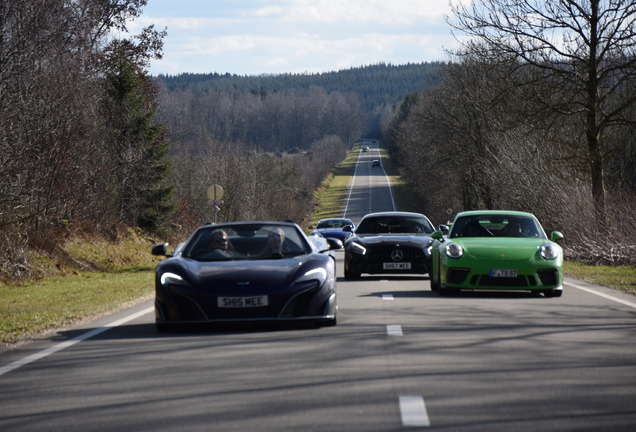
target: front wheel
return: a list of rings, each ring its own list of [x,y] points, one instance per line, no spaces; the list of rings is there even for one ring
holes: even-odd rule
[[[459,293],[460,291],[459,289],[455,288],[448,288],[440,286],[438,288],[438,292],[439,294],[444,296],[455,295]]]
[[[355,280],[360,278],[361,274],[361,272],[357,272],[350,269],[348,269],[345,265],[344,274],[345,279],[350,280]]]
[[[436,281],[431,277],[430,281],[431,291],[436,292],[439,290],[439,286],[440,286],[439,282]]]
[[[334,318],[320,321],[316,324],[320,327],[332,327],[337,325],[337,317],[334,316]]]
[[[435,279],[434,274],[432,268],[429,268],[429,275],[431,291],[436,292],[439,290],[440,286],[440,281]]]

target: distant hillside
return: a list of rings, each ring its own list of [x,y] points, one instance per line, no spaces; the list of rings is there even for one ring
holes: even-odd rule
[[[207,74],[186,73],[172,76],[168,75],[161,75],[157,77],[164,82],[169,92],[190,89],[196,91],[216,90],[221,91],[235,88],[242,92],[247,91],[257,94],[265,94],[293,89],[307,89],[313,86],[321,87],[327,92],[355,93],[360,97],[365,109],[370,113],[379,107],[390,105],[400,101],[409,93],[420,92],[436,84],[447,64],[442,62],[400,65],[381,64],[352,68],[336,72],[309,74],[293,74],[246,76],[213,73]]]

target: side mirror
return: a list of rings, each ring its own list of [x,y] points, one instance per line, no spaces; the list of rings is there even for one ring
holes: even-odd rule
[[[432,238],[439,241],[443,241],[444,237],[443,231],[439,230],[434,232],[431,235]]]
[[[442,232],[444,236],[445,235],[448,235],[449,231],[449,226],[442,224],[440,224],[438,228],[438,230]]]
[[[557,231],[553,231],[550,236],[551,240],[555,242],[564,238],[563,234],[561,232]]]
[[[341,240],[334,238],[329,237],[325,239],[327,240],[327,241],[331,250],[338,250],[343,248],[343,244]]]
[[[153,246],[151,251],[152,255],[163,256],[168,256],[167,251],[168,243],[160,243],[162,244],[157,244]]]
[[[343,228],[342,230],[346,232],[352,232],[352,227],[349,225],[348,225],[344,227]]]

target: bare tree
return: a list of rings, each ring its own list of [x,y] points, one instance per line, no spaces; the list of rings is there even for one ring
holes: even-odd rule
[[[611,141],[613,127],[636,124],[633,107],[636,100],[636,2],[621,0],[477,0],[473,2],[455,2],[452,8],[455,18],[448,20],[452,26],[473,38],[465,41],[467,52],[491,62],[504,62],[517,65],[511,74],[529,97],[538,96],[534,110],[553,115],[570,117],[581,124],[587,166],[597,222],[603,227],[606,220],[605,166],[619,144]],[[549,93],[536,90],[549,85]]]

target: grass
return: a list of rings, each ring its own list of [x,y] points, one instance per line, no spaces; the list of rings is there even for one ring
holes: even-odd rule
[[[154,285],[152,268],[131,268],[114,272],[84,272],[71,276],[49,277],[33,283],[0,286],[0,344],[5,346],[53,329],[63,327],[77,322],[87,317],[93,317],[116,310],[127,304],[150,296],[154,290]]]
[[[154,290],[153,269],[159,259],[149,254],[152,240],[144,238],[134,231],[130,232],[116,243],[99,239],[79,239],[64,246],[64,250],[76,262],[88,263],[96,271],[80,271],[62,268],[59,276],[46,278],[28,283],[0,284],[0,347],[6,347],[45,332],[119,309],[129,304],[151,296]],[[348,194],[348,187],[360,150],[360,145],[355,145],[341,165],[336,166],[315,195],[317,203],[309,222],[315,224],[320,218],[341,217],[343,206]],[[636,267],[591,266],[573,262],[565,262],[564,273],[570,277],[636,294]],[[400,178],[397,165],[382,151],[383,166],[391,182],[397,209],[405,211],[418,211],[414,197]]]
[[[91,238],[75,239],[62,246],[67,264],[58,264],[58,275],[45,277],[32,281],[25,281],[18,283],[0,283],[0,347],[6,347],[50,330],[70,325],[89,317],[94,317],[117,310],[129,304],[151,296],[154,291],[153,269],[160,259],[149,254],[153,240],[141,236],[135,231],[131,230],[123,235],[118,241]],[[68,266],[69,260],[95,270],[79,271],[75,268]],[[51,258],[43,255],[39,260],[43,266],[51,267]]]
[[[588,265],[576,262],[566,261],[564,264],[564,275],[591,283],[600,285],[631,293],[636,294],[636,267],[632,266],[598,266]]]

